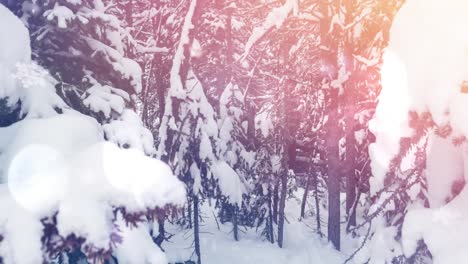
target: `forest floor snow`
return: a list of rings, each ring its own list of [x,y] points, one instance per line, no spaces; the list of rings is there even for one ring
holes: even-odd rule
[[[342,264],[358,245],[357,241],[348,237],[342,231],[342,252],[335,250],[325,237],[321,238],[316,231],[315,216],[309,216],[299,222],[300,210],[300,199],[291,198],[287,200],[284,239],[284,248],[279,248],[277,244],[272,244],[260,235],[261,231],[253,229],[241,229],[239,241],[234,241],[231,223],[223,224],[215,219],[215,209],[206,202],[201,207],[202,220],[200,230],[202,263],[207,264],[304,264],[312,263],[317,264]],[[180,263],[195,258],[193,243],[193,229],[181,230],[176,225],[167,226],[168,232],[175,234],[169,241],[163,244],[169,263]],[[303,190],[299,189],[294,196],[302,197]],[[321,217],[323,222],[326,218],[326,213],[323,208],[324,213]],[[326,233],[326,226],[321,226],[322,233]]]

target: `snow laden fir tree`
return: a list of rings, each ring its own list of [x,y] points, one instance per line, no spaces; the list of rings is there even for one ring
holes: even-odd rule
[[[468,261],[467,253],[458,246],[465,244],[466,236],[464,229],[466,222],[466,138],[467,134],[466,95],[467,65],[466,48],[468,44],[467,32],[462,25],[466,23],[466,11],[468,7],[466,1],[423,1],[413,0],[404,4],[396,16],[390,32],[390,41],[383,58],[382,77],[383,87],[375,117],[371,124],[371,129],[376,136],[376,141],[370,148],[372,163],[371,193],[381,193],[372,213],[383,208],[385,213],[373,220],[374,235],[369,250],[371,263],[382,263],[400,255],[400,261],[406,256],[411,256],[410,261],[417,263],[463,263]]]
[[[66,50],[74,50],[64,60],[66,66],[46,69],[48,61],[44,55],[35,54],[45,61],[31,59],[30,42],[37,46],[50,45],[48,49],[38,50],[52,52],[50,56],[59,56],[61,47],[53,44],[63,42],[68,26],[77,28],[81,24],[99,27],[119,25],[92,23],[88,20],[117,22],[117,18],[104,14],[102,3],[95,1],[92,6],[78,8],[73,11],[57,3],[51,10],[45,10],[46,6],[25,2],[24,19],[43,19],[42,40],[30,41],[29,34],[24,24],[7,9],[0,4],[0,31],[2,38],[0,61],[2,113],[2,125],[11,125],[1,128],[0,155],[1,186],[0,193],[0,236],[0,255],[3,263],[49,263],[53,261],[74,261],[84,257],[94,262],[110,260],[111,255],[121,263],[165,263],[165,256],[152,240],[145,222],[160,208],[173,204],[182,204],[186,192],[168,166],[148,156],[154,153],[151,133],[144,128],[131,106],[133,93],[140,89],[140,77],[135,63],[123,57],[115,38],[115,28],[103,30],[102,39],[96,39],[80,33],[73,39],[83,46],[68,46]],[[75,62],[85,59],[90,48],[105,61],[113,65],[107,76],[97,68],[108,65],[88,65]],[[80,79],[66,79],[67,83],[59,82],[53,75],[66,77],[69,70],[65,67],[70,65],[75,74],[81,72]],[[35,10],[42,10],[44,15],[33,16]],[[114,44],[116,48],[106,45],[104,41]],[[64,20],[63,11],[70,16]]]

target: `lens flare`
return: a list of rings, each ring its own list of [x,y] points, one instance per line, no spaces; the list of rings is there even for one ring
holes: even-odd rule
[[[57,205],[68,189],[68,170],[63,156],[56,150],[46,145],[35,144],[27,146],[22,150],[12,159],[8,172],[8,186],[10,191],[16,202],[29,211],[29,212],[41,215],[44,212],[49,212],[51,208]]]

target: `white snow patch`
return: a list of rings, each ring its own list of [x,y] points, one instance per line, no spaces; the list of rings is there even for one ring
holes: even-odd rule
[[[31,58],[31,53],[29,33],[23,23],[9,10],[4,6],[0,4],[0,41],[1,45],[0,54],[0,60],[1,64],[0,73],[2,68],[5,70],[13,70],[16,64],[28,62]]]
[[[145,226],[133,227],[126,226],[125,222],[121,220],[118,224],[121,231],[120,235],[122,236],[123,242],[117,246],[115,252],[119,262],[123,264],[142,263],[163,264],[168,263],[165,254],[161,250],[153,241],[149,233],[149,230]]]
[[[218,179],[218,183],[222,193],[224,195],[228,198],[230,203],[236,204],[240,206],[242,203],[242,195],[247,191],[240,177],[226,162],[222,161],[218,161],[213,167],[213,172],[214,176]]]
[[[140,150],[148,155],[154,154],[155,152],[153,135],[151,133],[147,128],[145,128],[141,120],[137,114],[133,111],[128,109],[124,109],[118,119],[114,120],[107,124],[103,124],[103,129],[107,140],[111,141],[115,143],[121,147],[130,148],[135,148]]]

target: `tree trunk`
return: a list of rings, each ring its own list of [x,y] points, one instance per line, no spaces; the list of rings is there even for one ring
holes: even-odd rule
[[[310,187],[310,180],[311,176],[309,171],[307,174],[306,184],[304,192],[302,199],[300,213],[300,217],[302,220],[305,216],[305,209],[307,201],[307,199]]]
[[[127,23],[128,27],[132,28],[133,26],[133,0],[129,0],[127,3],[125,10],[125,19]]]
[[[238,226],[238,213],[239,209],[237,204],[233,206],[232,220],[233,228],[233,233],[235,241],[239,241]]]
[[[269,241],[273,244],[274,244],[274,234],[273,225],[272,206],[272,198],[271,191],[270,189],[268,196],[268,214],[267,225],[268,223],[267,229]]]
[[[329,110],[328,129],[328,134],[326,138],[327,155],[328,165],[328,177],[327,181],[328,197],[328,240],[332,242],[332,243],[337,250],[340,250],[340,172],[339,147],[338,143],[340,136],[338,109],[338,91],[335,89],[330,92],[332,93],[331,100],[331,106]]]
[[[225,1],[225,6],[222,8],[225,8],[226,12],[226,16],[227,16],[225,29],[226,53],[226,61],[225,70],[226,74],[224,82],[225,86],[230,82],[232,77],[233,77],[232,67],[234,50],[232,38],[232,16],[233,8],[228,5],[230,1]]]
[[[328,239],[338,251],[340,248],[340,175],[342,171],[340,170],[339,147],[339,143],[341,132],[339,121],[339,105],[338,101],[340,88],[336,87],[327,90],[329,91],[328,99],[328,120],[326,124],[327,134],[325,138],[325,144],[327,152],[327,178],[328,200]],[[325,15],[319,22],[321,40],[321,44],[329,48],[321,51],[321,57],[322,63],[330,64],[331,68],[324,77],[323,81],[329,85],[338,79],[338,75],[343,62],[340,58],[341,43],[344,37],[344,33],[342,27],[332,26],[334,17],[329,10],[341,10],[341,0],[336,0],[332,1],[318,1],[318,9]]]
[[[127,25],[130,31],[132,31],[133,25],[134,24],[133,21],[133,0],[128,0],[127,4],[125,6],[125,19],[127,23]],[[132,46],[131,48],[129,48],[126,55],[131,59],[134,59],[136,54],[135,55],[134,51]]]
[[[274,186],[273,193],[273,213],[272,218],[273,216],[273,222],[277,224],[278,222],[278,210],[279,190],[279,181],[276,181]]]
[[[189,228],[192,229],[192,225],[193,227],[192,222],[192,203],[189,199],[188,206],[187,210],[188,212]]]
[[[158,116],[161,121],[164,115],[166,98],[165,92],[166,93],[167,86],[163,83],[157,81],[153,83],[157,94],[158,106]],[[159,80],[163,75],[163,67],[159,67],[162,65],[162,59],[160,55],[154,54],[151,62],[154,73],[154,79]],[[152,17],[151,22],[152,24],[153,34],[155,38],[159,39],[161,24],[161,14]],[[156,9],[161,5],[159,1],[154,0],[150,3],[152,3],[151,7]],[[161,43],[155,43],[158,45]]]
[[[356,82],[354,64],[353,50],[354,48],[352,40],[346,42],[343,46],[343,55],[345,63],[344,65],[346,70],[350,75],[344,86],[344,104],[346,139],[346,146],[345,165],[346,169],[345,173],[346,179],[346,210],[348,223],[348,226],[356,226],[356,217],[355,210],[352,209],[356,199],[357,177],[355,169],[356,151],[355,126],[355,121],[354,116],[356,112]],[[352,1],[344,3],[347,11],[345,16],[346,24],[350,23],[355,19],[350,10],[354,10],[355,8]]]
[[[154,103],[153,101],[152,103],[149,97],[149,92],[152,84],[151,81],[151,77],[153,74],[153,66],[158,64],[154,63],[154,58],[150,63],[150,69],[148,73],[148,76],[145,83],[144,84],[142,94],[143,92],[142,104],[143,102],[142,117],[142,121],[145,127],[149,128],[153,126],[150,125],[149,118],[149,104]],[[162,112],[164,112],[164,109],[162,109]],[[164,93],[163,96],[164,98]]]
[[[286,171],[282,173],[281,182],[281,190],[279,203],[278,216],[278,245],[281,249],[283,246],[283,237],[284,229],[285,209],[285,204],[287,192],[287,184],[288,172],[286,169]]]
[[[158,228],[158,235],[155,239],[154,241],[160,248],[162,245],[162,244],[166,238],[165,235],[166,235],[165,228],[165,222],[166,214],[164,209],[160,209],[157,216]]]
[[[199,202],[198,198],[195,194],[193,197],[193,202],[194,210],[193,208],[194,214],[194,221],[193,219],[194,227],[194,236],[195,252],[197,256],[197,264],[201,264],[202,262],[201,258],[200,241],[199,219]]]
[[[358,188],[356,196],[354,203],[351,208],[351,215],[354,215],[354,226],[356,226],[356,210],[360,197],[362,193]],[[352,225],[351,221],[349,221],[347,222],[346,231],[348,232],[350,231],[351,223]]]
[[[353,211],[353,206],[356,200],[356,195],[357,179],[355,169],[355,155],[356,157],[355,140],[353,126],[348,126],[348,124],[351,125],[355,122],[348,120],[346,128],[347,129],[346,142],[346,163],[345,161],[346,169],[346,207],[347,219],[349,223],[349,226],[356,226],[356,214],[354,209]]]
[[[318,185],[318,174],[316,173],[314,173],[314,180],[313,182],[314,186],[315,198],[316,216],[317,228],[318,234],[322,237],[321,225],[320,208],[319,196]]]
[[[285,98],[281,105],[283,116],[284,127],[282,131],[282,136],[284,144],[283,147],[283,162],[284,170],[281,174],[281,190],[279,203],[278,222],[278,245],[281,249],[283,247],[283,243],[284,227],[286,199],[288,187],[287,184],[288,184],[289,170],[295,164],[296,154],[296,146],[295,142],[292,138],[290,131],[294,131],[295,124],[290,117],[293,113],[291,107],[288,107],[292,105],[290,101],[292,97],[292,91],[296,84],[294,82],[286,80],[284,83]],[[283,54],[285,61],[288,55]]]

